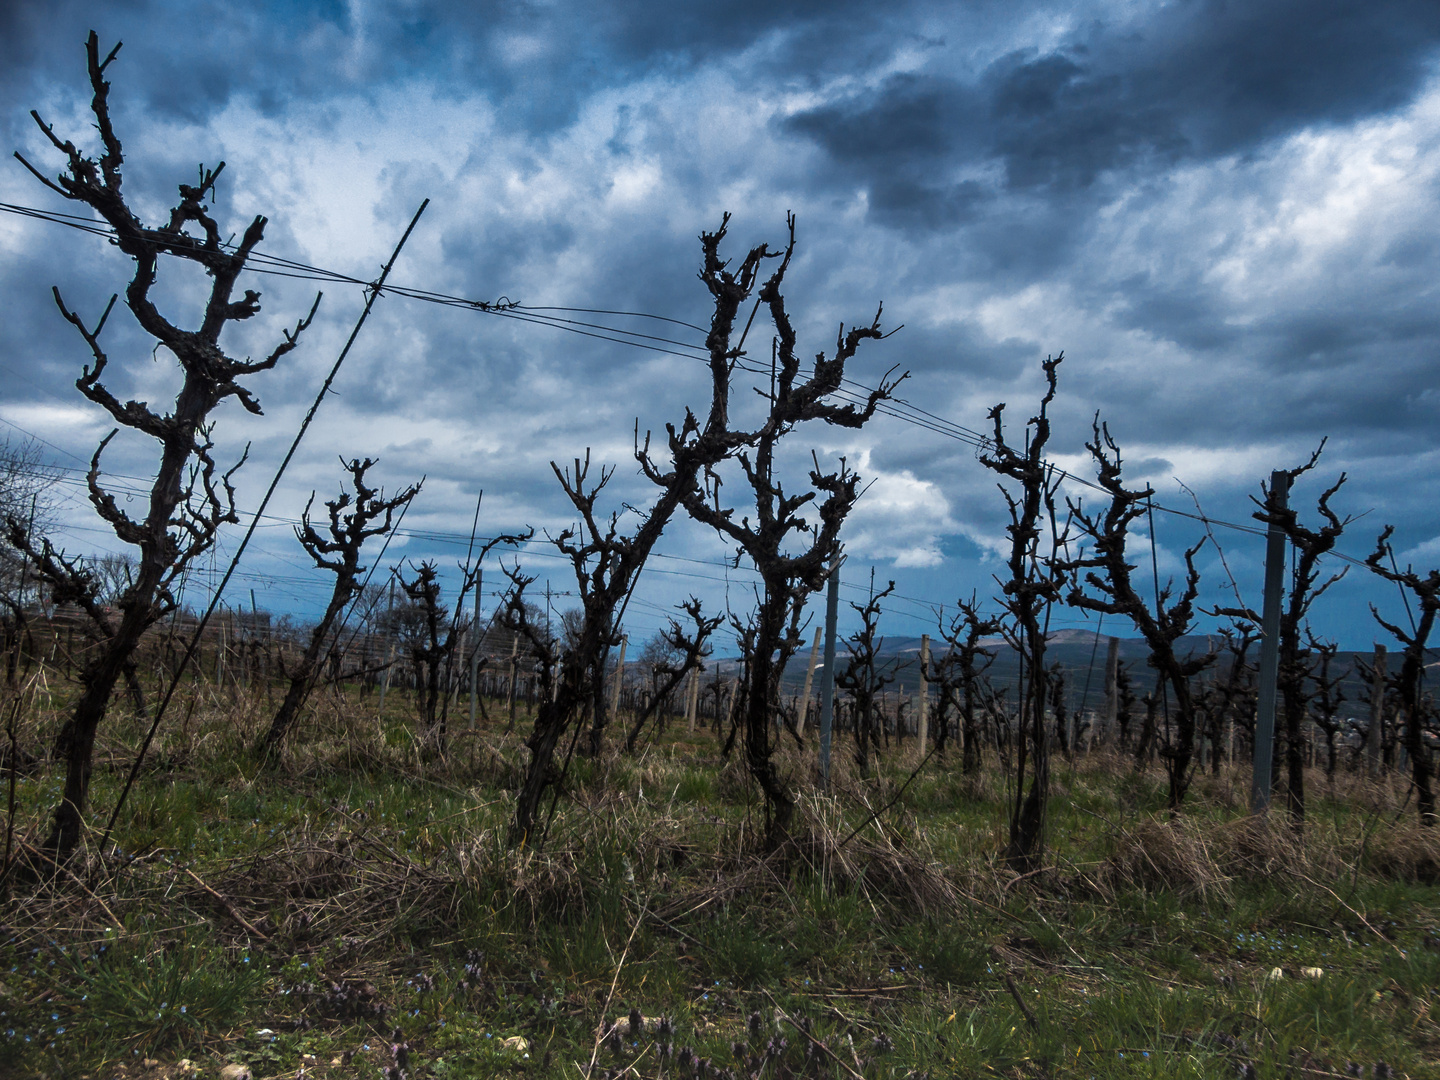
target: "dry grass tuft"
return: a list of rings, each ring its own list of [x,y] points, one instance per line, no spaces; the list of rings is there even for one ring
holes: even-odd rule
[[[188,889],[196,907],[214,907],[213,900],[235,918],[297,940],[347,940],[358,946],[383,942],[400,916],[410,912],[421,918],[440,917],[454,910],[459,875],[439,872],[391,846],[382,835],[369,831],[358,813],[319,829],[306,825],[282,837],[268,847],[209,871],[208,889]]]
[[[1172,890],[1181,894],[1197,894],[1209,900],[1226,898],[1232,876],[1216,856],[1214,833],[1185,819],[1147,818],[1128,828],[1118,827],[1112,841],[1113,847],[1091,879],[1106,888],[1136,887],[1148,890]]]
[[[847,827],[839,801],[816,793],[803,799],[797,807],[797,823],[790,840],[796,853],[829,884],[859,888],[890,903],[905,905],[909,910],[925,914],[942,915],[955,909],[962,896],[944,867],[921,841],[907,842],[899,831],[884,826],[879,818],[856,831]]]
[[[1104,893],[1128,886],[1152,891],[1169,890],[1206,896],[1226,896],[1230,882],[1284,879],[1298,882],[1336,880],[1360,870],[1381,878],[1423,883],[1440,882],[1440,830],[1424,828],[1411,816],[1367,832],[1357,825],[1350,831],[1339,831],[1325,822],[1313,820],[1298,834],[1281,812],[1212,822],[1156,816],[1127,827],[1111,826],[1111,850],[1087,881]]]
[[[1206,829],[1212,838],[1211,847],[1219,864],[1235,877],[1253,880],[1264,878],[1285,877],[1313,871],[1317,869],[1301,836],[1295,832],[1284,816],[1277,811],[1258,815],[1248,815],[1212,824]]]
[[[1414,816],[1407,816],[1401,820],[1381,827],[1364,842],[1363,849],[1358,858],[1363,869],[1380,877],[1424,884],[1440,884],[1440,828],[1422,826]]]

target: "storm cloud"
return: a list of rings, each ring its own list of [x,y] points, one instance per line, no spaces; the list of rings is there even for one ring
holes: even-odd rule
[[[615,466],[614,507],[649,497],[631,461],[635,431],[660,430],[706,393],[703,367],[663,350],[704,336],[687,326],[592,312],[641,312],[703,327],[708,317],[695,237],[733,212],[730,253],[782,237],[787,210],[798,213],[800,246],[787,294],[810,353],[829,347],[841,323],[869,322],[881,300],[894,337],[861,352],[851,375],[871,385],[892,365],[912,372],[900,396],[938,420],[796,433],[805,451],[848,460],[873,482],[846,536],[857,590],[870,565],[900,583],[890,633],[920,633],[933,625],[930,608],[991,588],[1004,507],[966,437],[1001,400],[1016,423],[1034,409],[1043,357],[1063,351],[1055,460],[1084,476],[1084,441],[1098,411],[1166,506],[1194,510],[1181,480],[1214,516],[1245,524],[1261,479],[1329,440],[1320,470],[1295,493],[1301,501],[1347,470],[1343,510],[1362,516],[1341,547],[1363,558],[1383,522],[1395,522],[1402,555],[1433,561],[1440,539],[1435,493],[1440,207],[1440,6],[1419,2],[921,3],[549,4],[130,3],[0,3],[0,134],[31,161],[53,173],[60,164],[27,115],[34,107],[64,135],[91,139],[81,45],[89,28],[125,45],[110,74],[131,199],[153,220],[200,161],[228,163],[216,211],[236,231],[258,212],[270,218],[264,250],[371,281],[422,197],[433,202],[396,272],[398,282],[451,295],[572,309],[570,331],[388,296],[382,300],[297,460],[248,572],[262,604],[304,613],[322,590],[284,527],[310,494],[339,484],[336,456],[376,455],[388,486],[429,476],[397,555],[455,560],[482,488],[482,531],[567,523],[548,463],[586,453]],[[126,261],[89,236],[0,214],[0,421],[46,440],[56,465],[80,469],[108,425],[72,388],[86,350],[53,308],[50,285],[91,318],[127,279]],[[327,285],[320,320],[284,368],[253,381],[266,416],[221,410],[215,438],[233,456],[253,444],[240,495],[251,507],[363,302],[361,289]],[[743,608],[753,581],[712,534],[677,524],[634,612],[634,633],[647,634],[687,592]],[[117,393],[162,401],[174,382],[133,324],[118,315],[108,332]],[[263,278],[264,313],[229,344],[239,353],[262,351],[313,300],[313,281]],[[1355,570],[1315,614],[1316,630],[1361,646],[1374,633],[1365,607],[1380,591]],[[71,483],[62,520],[72,550],[115,549]],[[15,163],[0,172],[0,202],[70,210]],[[151,447],[121,436],[105,459],[116,484],[142,488]],[[1258,589],[1260,549],[1249,532],[1220,531],[1241,589]],[[1156,567],[1172,574],[1199,525],[1160,514]],[[163,300],[179,313],[203,283],[162,276]],[[587,321],[652,333],[649,351],[607,339]],[[564,567],[532,550],[526,564],[565,590]],[[1229,588],[1217,556],[1201,555],[1214,600]]]

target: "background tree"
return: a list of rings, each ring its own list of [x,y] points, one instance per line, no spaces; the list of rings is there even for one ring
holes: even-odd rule
[[[1163,696],[1166,686],[1173,694],[1173,735],[1168,721],[1161,739],[1161,755],[1168,774],[1168,806],[1173,812],[1181,805],[1190,781],[1196,735],[1197,699],[1192,680],[1214,662],[1215,652],[1180,657],[1175,646],[1192,629],[1200,575],[1193,560],[1205,542],[1204,538],[1185,552],[1186,575],[1184,588],[1172,604],[1173,581],[1159,591],[1153,608],[1141,596],[1132,577],[1135,566],[1127,561],[1126,547],[1131,526],[1145,515],[1154,490],[1125,488],[1121,451],[1097,415],[1092,427],[1093,439],[1086,444],[1097,470],[1097,481],[1111,498],[1103,516],[1085,513],[1083,506],[1070,502],[1071,517],[1080,532],[1094,544],[1094,554],[1066,561],[1064,568],[1075,576],[1067,598],[1068,603],[1086,610],[1127,617],[1144,638],[1149,648],[1148,664],[1160,678],[1156,693]]]
[[[1344,473],[1318,497],[1317,509],[1324,523],[1317,529],[1300,524],[1298,512],[1289,505],[1288,495],[1296,480],[1316,466],[1325,445],[1323,440],[1306,464],[1285,472],[1289,484],[1284,492],[1262,485],[1262,499],[1252,499],[1259,508],[1252,517],[1282,530],[1295,552],[1289,590],[1281,609],[1277,685],[1281,704],[1286,807],[1296,828],[1302,828],[1305,816],[1303,727],[1308,717],[1310,668],[1302,636],[1306,620],[1314,602],[1345,575],[1348,566],[1321,582],[1321,558],[1332,550],[1352,518],[1341,519],[1330,507],[1330,501],[1347,480]],[[1249,621],[1255,628],[1261,625],[1261,616],[1249,608],[1217,608],[1215,613]]]
[[[52,531],[57,506],[54,494],[58,470],[46,467],[41,444],[30,438],[12,438],[8,434],[0,440],[0,523],[13,519],[24,521],[28,530],[40,536]],[[7,529],[0,539],[0,602],[9,618],[21,618],[29,589],[38,582],[26,556],[10,544]]]
[[[876,662],[878,653],[883,646],[883,638],[877,636],[878,620],[882,610],[882,601],[895,590],[895,582],[891,581],[877,594],[874,589],[873,567],[867,604],[850,604],[862,621],[861,629],[846,638],[849,654],[845,667],[836,673],[835,683],[838,688],[850,692],[852,704],[852,728],[855,741],[855,760],[862,776],[868,775],[872,751],[878,754],[880,742],[880,726],[884,719],[877,714],[875,702],[886,686],[896,681],[897,676],[894,670],[887,672]]]
[[[732,613],[730,620],[735,636],[736,647],[739,657],[739,666],[727,707],[728,728],[721,749],[722,760],[728,760],[741,729],[746,713],[745,702],[746,688],[748,683],[747,676],[753,652],[757,629],[753,613],[743,620]]]
[[[93,111],[101,144],[99,159],[87,157],[31,112],[43,135],[67,158],[67,170],[52,182],[22,157],[21,162],[52,191],[93,208],[113,230],[115,245],[136,264],[126,292],[127,305],[142,329],[177,359],[183,378],[171,412],[162,415],[140,401],[121,402],[101,381],[109,361],[99,339],[116,297],[91,329],[53,290],[57,306],[86,342],[94,359],[75,384],[85,397],[105,409],[118,424],[159,441],[162,453],[143,518],[133,519],[100,484],[100,456],[119,428],[106,435],[93,457],[87,479],[90,502],[122,542],[137,548],[136,578],[117,602],[118,619],[98,610],[95,576],[31,529],[24,518],[8,517],[7,528],[12,545],[27,555],[60,601],[73,601],[86,611],[103,640],[80,672],[82,691],[57,740],[56,750],[66,763],[66,780],[47,848],[64,856],[79,843],[91,774],[93,745],[116,682],[122,677],[145,630],[175,607],[175,583],[194,560],[210,548],[221,525],[236,522],[231,478],[239,463],[222,473],[212,455],[210,412],[231,396],[257,416],[261,405],[238,380],[271,368],[294,347],[314,316],[315,306],[262,360],[234,360],[220,345],[221,334],[232,324],[258,314],[260,293],[247,289],[239,300],[232,298],[238,277],[264,233],[266,218],[258,215],[231,246],[204,204],[225,165],[200,171],[198,184],[179,184],[180,198],[163,226],[147,228],[131,210],[122,192],[122,148],[111,122],[105,71],[121,47],[117,45],[102,61],[94,31],[86,42]],[[209,293],[197,327],[185,330],[162,315],[151,297],[161,255],[170,255],[201,267],[209,277]]]
[[[91,563],[96,579],[98,600],[103,604],[110,605],[115,604],[134,583],[136,562],[132,556],[126,553],[108,553],[91,559]]]
[[[981,749],[980,718],[993,694],[985,674],[995,659],[995,654],[981,645],[982,640],[1000,634],[1003,621],[981,615],[974,595],[970,601],[957,601],[957,614],[947,626],[942,622],[940,632],[949,647],[939,673],[942,693],[959,691],[958,705],[962,742],[962,773],[972,776],[979,774],[982,758]],[[959,678],[949,677],[943,669],[953,667]]]
[[[743,341],[732,346],[736,316],[754,291],[762,262],[773,255],[764,244],[752,249],[733,272],[718,253],[730,221],[727,213],[716,233],[702,233],[702,278],[714,302],[706,341],[712,388],[711,400],[704,422],[688,408],[679,427],[667,423],[666,455],[652,454],[650,432],[641,441],[637,425],[634,455],[642,472],[660,491],[647,510],[634,510],[640,519],[631,532],[621,530],[618,512],[606,517],[596,510],[597,498],[613,473],[603,470],[597,482],[589,483],[589,455],[571,471],[551,466],[579,517],[579,524],[551,540],[571,562],[584,612],[581,633],[567,652],[568,662],[555,693],[542,702],[526,744],[532,755],[519,791],[509,837],[515,844],[529,841],[544,793],[560,774],[553,761],[561,739],[587,703],[592,709],[591,750],[598,753],[605,726],[604,678],[608,653],[620,640],[619,618],[648,557],[674,515],[695,488],[699,476],[731,455],[744,440],[729,428],[731,375],[744,356]],[[526,578],[515,568],[506,602],[507,625],[530,636],[538,629],[521,609]]]
[[[311,525],[310,512],[315,497],[313,492],[302,514],[302,524],[295,529],[296,537],[318,567],[336,575],[331,597],[319,622],[313,629],[300,661],[289,674],[290,686],[259,746],[261,753],[268,755],[277,751],[314,685],[324,647],[340,614],[359,593],[366,568],[359,563],[361,550],[366,540],[390,533],[396,511],[406,507],[420,491],[424,479],[387,500],[381,490],[368,486],[365,476],[376,460],[367,458],[342,462],[349,473],[354,492],[345,491],[325,504],[328,514],[328,536],[322,535]]]
[[[409,646],[410,656],[421,678],[420,712],[423,724],[423,737],[436,753],[443,756],[447,748],[445,719],[439,708],[442,694],[442,677],[459,642],[461,627],[450,616],[449,608],[441,602],[441,587],[438,577],[438,566],[434,562],[426,561],[413,568],[415,576],[407,581],[397,569],[396,578],[405,596],[413,603],[420,618],[419,632],[412,639]]]
[[[582,653],[566,651],[563,637],[555,634],[549,620],[540,618],[538,609],[526,600],[524,591],[538,579],[523,573],[519,566],[501,567],[509,581],[500,616],[501,626],[522,638],[534,660],[538,689],[533,730],[526,743],[532,755],[517,798],[516,811],[509,830],[509,841],[515,845],[537,844],[541,837],[535,836],[542,796],[551,787],[558,788],[563,773],[555,764],[555,746],[590,693]],[[577,724],[565,762],[566,769],[581,731]],[[589,642],[582,642],[581,649],[593,647],[595,626],[591,626]]]
[[[682,661],[683,651],[664,630],[657,631],[646,640],[633,660],[633,673],[639,676],[643,685],[642,691],[647,702],[659,696],[661,687],[665,684],[668,673],[676,669]]]
[[[1327,777],[1333,777],[1338,761],[1339,749],[1338,740],[1344,725],[1338,714],[1346,698],[1342,687],[1350,672],[1346,670],[1336,671],[1339,646],[1337,642],[1326,642],[1318,640],[1307,631],[1314,661],[1311,667],[1310,677],[1313,687],[1311,694],[1311,719],[1324,735],[1326,747],[1325,770]]]
[[[1072,753],[1068,731],[1069,709],[1066,680],[1063,665],[1058,660],[1050,666],[1047,680],[1050,712],[1053,723],[1056,744],[1067,761],[1071,759]]]
[[[1403,740],[1410,762],[1420,820],[1423,825],[1433,826],[1437,820],[1430,754],[1424,740],[1424,715],[1421,691],[1427,643],[1440,608],[1440,570],[1431,570],[1423,577],[1408,565],[1402,572],[1395,565],[1389,541],[1394,527],[1387,526],[1378,539],[1376,548],[1366,560],[1367,566],[1376,574],[1401,586],[1418,603],[1418,617],[1408,633],[1399,626],[1383,619],[1372,604],[1372,615],[1403,647],[1403,660],[1397,683],[1401,710],[1404,716]]]
[[[53,484],[58,471],[45,467],[41,443],[29,438],[13,439],[7,435],[0,442],[0,649],[4,656],[6,685],[16,687],[22,669],[34,660],[35,646],[27,619],[27,607],[41,599],[40,579],[34,572],[27,556],[9,542],[9,531],[4,524],[12,519],[25,521],[28,532],[44,535],[52,529],[56,505]]]
[[[789,784],[773,763],[782,675],[787,662],[801,643],[800,623],[807,597],[823,587],[840,548],[839,531],[859,495],[858,476],[842,460],[836,472],[823,473],[813,452],[809,490],[789,495],[776,472],[776,453],[782,439],[801,423],[815,419],[846,428],[861,428],[901,380],[885,377],[860,406],[832,404],[830,398],[843,388],[846,365],[864,340],[881,338],[879,310],[871,324],[839,331],[833,355],[817,354],[810,378],[801,378],[796,336],[780,289],[795,251],[795,218],[788,215],[788,241],[777,266],[760,290],[758,299],[767,309],[773,326],[771,379],[757,427],[728,427],[731,363],[716,373],[714,392],[749,493],[750,509],[737,522],[734,508],[721,506],[722,476],[711,465],[685,495],[683,504],[691,517],[736,545],[752,563],[762,582],[755,619],[752,651],[746,664],[743,726],[747,768],[766,798],[767,841],[774,844],[787,833],[795,807]],[[718,278],[724,267],[711,245],[703,278]],[[742,346],[730,347],[727,339],[710,346],[738,361]],[[815,518],[801,515],[810,506]]]
[[[1140,702],[1144,709],[1143,717],[1134,752],[1134,765],[1137,772],[1142,771],[1150,761],[1158,736],[1157,714],[1161,703],[1161,695],[1164,679],[1164,675],[1157,675],[1153,690],[1142,695]]]
[[[989,449],[979,454],[982,465],[1018,484],[1018,493],[997,484],[1009,510],[1007,577],[999,582],[1002,590],[1000,602],[1008,614],[1005,636],[1018,655],[1021,667],[1014,779],[1009,816],[1009,836],[1005,853],[1007,861],[1022,872],[1034,869],[1043,856],[1049,784],[1049,755],[1046,732],[1047,672],[1045,664],[1046,632],[1050,607],[1060,596],[1065,574],[1054,563],[1062,540],[1055,527],[1055,496],[1059,483],[1043,456],[1051,432],[1048,410],[1057,390],[1056,372],[1064,353],[1043,362],[1047,386],[1037,413],[1026,423],[1024,449],[1016,449],[1005,440],[1002,402],[988,413],[994,429]],[[1049,550],[1042,550],[1042,534],[1049,525]]]
[[[1352,662],[1358,684],[1367,688],[1366,700],[1372,705],[1362,725],[1356,725],[1356,732],[1361,736],[1367,750],[1371,725],[1378,721],[1381,729],[1377,734],[1380,763],[1387,769],[1393,766],[1395,749],[1404,743],[1404,733],[1398,730],[1398,723],[1402,710],[1400,704],[1400,672],[1389,668],[1388,657],[1382,657],[1378,678],[1380,683],[1380,717],[1373,716],[1374,692],[1377,676],[1375,661],[1356,655]]]
[[[560,634],[565,647],[570,650],[578,648],[583,638],[584,622],[584,611],[580,608],[569,608],[562,612],[560,618]]]
[[[937,656],[933,650],[925,674],[928,687],[934,690],[935,698],[934,704],[929,713],[928,726],[935,739],[935,755],[943,762],[952,740],[963,742],[963,729],[954,726],[954,718],[959,712],[960,676],[954,661],[954,649],[951,645],[944,653]],[[942,614],[940,625],[942,633],[945,627]]]
[[[674,693],[692,671],[703,672],[703,660],[712,653],[708,640],[723,621],[724,615],[704,616],[700,600],[693,596],[678,607],[690,618],[691,627],[687,628],[678,619],[670,618],[667,628],[649,641],[639,660],[646,668],[651,684],[648,700],[638,714],[625,743],[626,752],[632,753],[636,750],[638,739],[647,722],[668,707]]]
[[[1115,689],[1116,699],[1116,725],[1119,730],[1119,746],[1122,751],[1129,746],[1130,725],[1134,715],[1134,708],[1137,702],[1134,691],[1134,686],[1129,663],[1123,662],[1117,665]]]
[[[1218,653],[1226,659],[1217,665],[1213,679],[1202,695],[1202,705],[1206,716],[1207,732],[1212,742],[1211,773],[1218,774],[1221,763],[1229,754],[1225,736],[1227,724],[1232,724],[1246,732],[1253,747],[1255,700],[1255,681],[1253,668],[1247,662],[1249,650],[1259,638],[1254,629],[1245,623],[1221,629],[1222,645]]]
[[[660,499],[642,518],[633,535],[621,532],[621,513],[616,511],[605,517],[595,511],[598,498],[613,476],[614,469],[602,469],[597,481],[589,483],[590,455],[588,448],[584,459],[575,459],[573,472],[551,461],[551,468],[578,515],[580,523],[548,539],[570,561],[582,606],[567,612],[563,624],[562,653],[572,667],[579,666],[573,692],[564,689],[565,698],[547,717],[543,733],[537,728],[536,746],[532,746],[532,769],[537,780],[549,765],[536,772],[540,756],[549,758],[565,728],[588,706],[591,720],[587,750],[592,756],[600,754],[607,725],[605,680],[608,651],[620,643],[619,618],[648,555],[679,504],[677,499]]]

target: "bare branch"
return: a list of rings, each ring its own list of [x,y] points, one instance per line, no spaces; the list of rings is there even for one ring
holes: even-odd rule
[[[233,476],[240,463],[221,474],[211,454],[212,409],[233,394],[249,412],[260,412],[255,397],[235,380],[270,367],[295,347],[299,334],[312,323],[314,307],[262,362],[236,361],[219,344],[225,327],[259,312],[259,293],[247,289],[236,299],[236,282],[264,233],[265,217],[254,217],[237,247],[228,247],[204,200],[213,195],[224,165],[200,169],[197,184],[179,183],[179,199],[160,228],[146,226],[131,210],[122,191],[123,150],[111,118],[106,73],[121,47],[103,53],[93,31],[85,42],[92,111],[100,144],[98,159],[82,152],[33,112],[32,117],[52,149],[64,157],[64,169],[53,182],[22,156],[18,158],[47,188],[91,208],[113,231],[115,244],[135,265],[125,291],[127,306],[142,329],[174,355],[184,376],[171,412],[164,414],[142,401],[121,402],[103,383],[109,360],[100,339],[116,300],[114,295],[92,330],[54,289],[56,307],[87,343],[91,358],[76,383],[83,396],[103,408],[119,425],[159,440],[162,449],[142,521],[131,519],[99,482],[99,457],[115,433],[108,434],[93,457],[86,483],[92,505],[122,540],[138,548],[134,578],[118,599],[118,620],[80,673],[82,691],[55,744],[66,761],[67,777],[47,849],[65,856],[79,843],[97,731],[118,678],[133,678],[132,654],[147,628],[174,606],[174,583],[201,553],[212,548],[220,527],[237,521]],[[187,330],[161,315],[151,297],[161,254],[197,264],[211,279],[199,325]],[[53,587],[79,595],[89,588],[61,556],[47,559]],[[42,557],[47,545],[31,543]]]

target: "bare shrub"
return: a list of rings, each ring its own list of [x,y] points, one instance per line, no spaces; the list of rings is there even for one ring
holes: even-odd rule
[[[119,540],[139,551],[134,577],[117,600],[118,619],[100,604],[101,582],[82,562],[57,549],[26,520],[12,515],[6,521],[9,542],[28,557],[60,602],[74,602],[85,612],[100,643],[80,673],[82,692],[57,740],[56,753],[66,761],[66,783],[45,848],[64,857],[74,850],[82,835],[96,736],[118,680],[134,677],[133,655],[145,631],[176,607],[180,575],[212,546],[222,525],[237,522],[231,478],[245,458],[223,471],[213,456],[211,411],[232,396],[250,413],[261,414],[259,402],[239,380],[272,368],[295,347],[314,315],[315,307],[261,360],[233,360],[219,342],[226,328],[260,313],[260,293],[247,289],[239,300],[233,298],[237,280],[264,234],[266,217],[253,218],[237,245],[229,246],[205,203],[225,165],[201,170],[198,184],[179,184],[180,198],[163,226],[147,228],[132,211],[121,189],[122,148],[111,122],[105,71],[120,49],[118,44],[102,61],[94,31],[86,42],[92,105],[102,149],[98,160],[87,156],[32,113],[43,134],[67,160],[67,171],[52,181],[20,158],[48,188],[97,212],[114,232],[114,244],[135,263],[134,275],[126,289],[127,306],[142,329],[176,358],[184,375],[171,412],[159,413],[142,401],[121,402],[103,382],[109,360],[100,339],[116,296],[92,328],[53,291],[60,313],[80,334],[94,359],[75,384],[83,395],[109,413],[115,423],[160,442],[161,456],[142,518],[133,518],[101,483],[100,457],[120,428],[104,437],[92,458],[87,484],[91,503]],[[200,266],[210,278],[209,296],[193,330],[184,329],[162,314],[151,295],[162,253]]]

